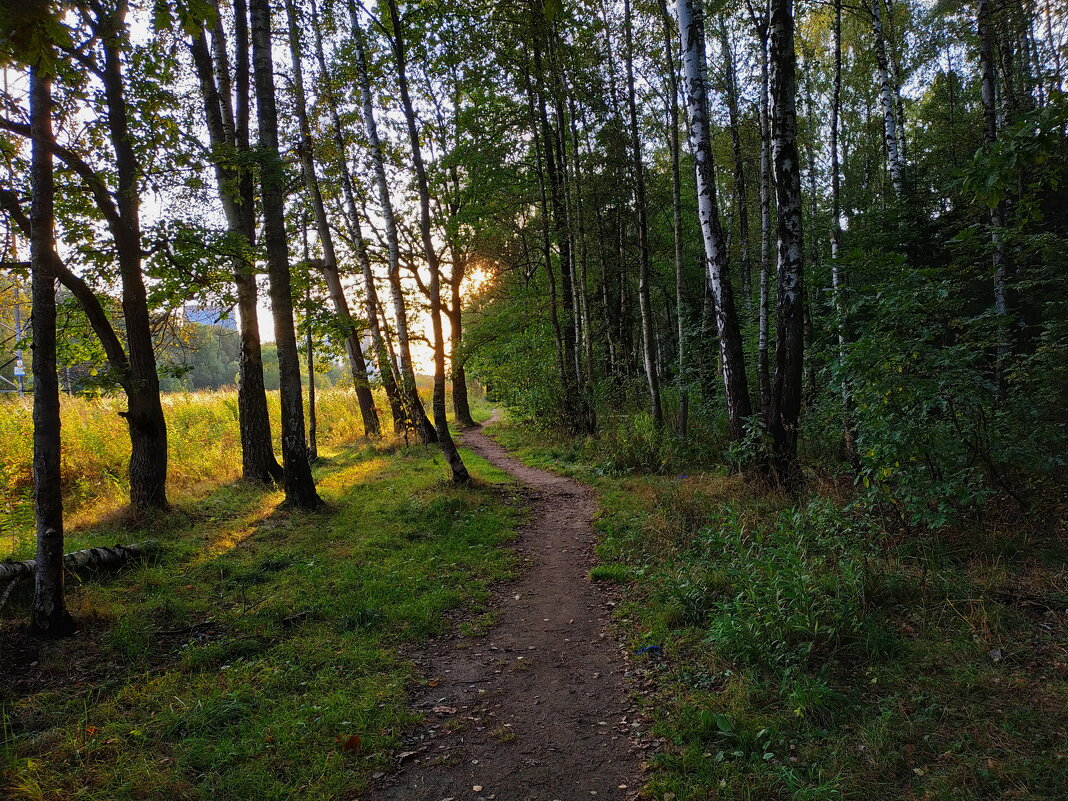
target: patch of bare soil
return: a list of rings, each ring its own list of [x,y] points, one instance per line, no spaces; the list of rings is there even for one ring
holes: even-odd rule
[[[478,430],[465,432],[462,443],[527,486],[531,499],[531,522],[521,530],[517,547],[525,562],[521,577],[496,599],[496,625],[483,637],[443,639],[425,667],[433,678],[413,701],[427,715],[422,726],[409,738],[398,775],[387,777],[371,796],[376,801],[440,801],[474,799],[501,801],[571,801],[633,798],[637,791],[640,759],[633,740],[637,722],[625,685],[626,658],[609,630],[608,594],[587,579],[593,560],[595,500],[587,489],[577,482],[523,465]]]

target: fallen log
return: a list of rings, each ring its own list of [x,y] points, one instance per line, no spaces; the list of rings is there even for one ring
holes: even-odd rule
[[[128,562],[145,556],[155,549],[155,545],[150,541],[125,545],[117,545],[110,547],[100,546],[73,552],[64,556],[65,567],[72,571],[120,566]],[[36,559],[14,562],[0,563],[0,582],[11,581],[33,576],[36,571]]]

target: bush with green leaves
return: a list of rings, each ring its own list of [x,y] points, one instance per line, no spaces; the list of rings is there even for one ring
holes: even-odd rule
[[[716,586],[730,585],[728,596],[711,604],[707,611],[707,638],[723,657],[766,670],[816,666],[833,659],[879,656],[888,649],[888,638],[876,611],[869,608],[865,590],[867,584],[866,549],[871,533],[860,534],[867,526],[866,522],[848,517],[828,502],[814,501],[806,507],[781,513],[775,527],[748,529],[730,510],[699,535],[700,549],[716,569]]]

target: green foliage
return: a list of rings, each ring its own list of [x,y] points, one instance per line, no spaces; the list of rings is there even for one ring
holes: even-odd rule
[[[614,564],[601,564],[591,569],[589,576],[591,580],[622,584],[628,583],[632,578],[631,571],[626,565]]]
[[[867,608],[865,593],[867,578],[858,541],[871,534],[826,504],[813,502],[806,509],[783,513],[772,528],[749,530],[728,513],[700,536],[698,547],[713,561],[732,590],[730,597],[711,605],[707,610],[709,642],[728,659],[766,670],[779,670],[823,664],[832,659],[847,660],[860,656],[879,657],[887,644],[880,621]]]
[[[1063,735],[1061,716],[1048,713],[1068,699],[1066,682],[1033,667],[1059,635],[1036,635],[1035,624],[1004,598],[1005,587],[1029,586],[1039,595],[1058,592],[1064,548],[991,526],[956,533],[953,537],[886,537],[882,522],[863,498],[851,497],[848,507],[814,495],[796,503],[734,475],[694,474],[684,479],[634,474],[623,477],[600,474],[573,452],[560,465],[591,480],[600,495],[601,571],[630,577],[618,613],[632,650],[649,643],[663,644],[663,655],[646,663],[659,688],[643,705],[664,745],[652,760],[645,791],[650,797],[700,801],[711,791],[723,798],[839,799],[856,797],[893,801],[903,796],[978,800],[1018,792],[1046,801],[1059,798],[1065,773],[1058,745]],[[545,463],[564,448],[512,427],[506,437],[524,456]]]

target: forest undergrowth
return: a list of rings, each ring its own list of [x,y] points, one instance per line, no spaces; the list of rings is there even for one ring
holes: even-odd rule
[[[575,476],[594,487],[600,499],[598,565],[590,576],[624,586],[616,616],[629,646],[644,662],[638,686],[642,704],[666,744],[648,763],[647,797],[658,799],[769,799],[1060,799],[1068,787],[1068,753],[1064,739],[1068,701],[1068,574],[1063,526],[1052,509],[1026,517],[1009,500],[987,503],[981,512],[933,530],[903,532],[861,483],[810,473],[807,493],[793,499],[725,466],[723,455],[654,429],[640,416],[602,421],[599,436],[572,440],[514,423],[500,424],[493,435],[531,464]]]

